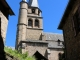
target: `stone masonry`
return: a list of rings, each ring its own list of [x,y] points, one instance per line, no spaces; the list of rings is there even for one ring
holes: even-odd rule
[[[62,23],[59,25],[59,29],[62,29],[63,30],[63,35],[64,35],[64,42],[65,42],[65,55],[66,57],[65,57],[66,60],[80,60],[80,48],[79,48],[80,47],[80,32],[76,35],[76,31],[74,30],[76,28],[74,27],[73,17],[77,10],[77,11],[80,5],[80,0],[76,0],[76,1],[74,0],[73,1],[69,1],[69,3],[65,12],[65,13],[62,19],[66,21],[64,23]],[[62,27],[60,27],[60,25],[62,25]],[[63,19],[65,17],[65,19]],[[80,9],[79,12],[80,12]],[[71,7],[73,7],[71,8]],[[68,13],[66,14],[66,13]],[[66,16],[66,17],[65,16]],[[63,24],[63,25],[62,24]]]
[[[36,42],[38,43],[34,42],[28,42],[27,40],[25,49],[21,49],[27,51],[29,53],[29,57],[30,56],[34,55],[36,51],[40,52],[42,55],[46,57],[46,52],[48,44],[49,43],[44,43]]]
[[[18,26],[17,36],[16,40],[17,38],[16,44],[19,44],[21,42],[19,41],[26,40],[26,36],[27,30],[26,32],[27,24],[27,7],[28,9],[27,3],[23,1],[24,2],[20,2],[20,11],[19,15]],[[17,50],[17,45],[16,48]]]
[[[9,15],[14,15],[14,13],[11,9],[7,2],[4,0],[0,0],[0,60],[6,60],[6,56],[4,55],[6,55],[4,51],[4,45],[6,37],[7,28],[8,24],[8,19]]]
[[[59,53],[63,54],[63,53],[62,49],[50,49],[50,53],[48,55],[48,59],[50,60],[54,60],[52,59],[56,60],[59,60]]]
[[[1,32],[4,43],[5,42],[7,29],[8,21],[6,17],[5,17],[1,11],[0,12],[1,24]]]
[[[62,42],[63,44],[63,35],[61,34],[48,33],[44,33],[43,30],[43,17],[41,16],[42,12],[37,5],[37,3],[38,5],[37,0],[29,0],[29,2],[27,2],[23,0],[20,2],[20,4],[19,15],[17,29],[16,44],[16,49],[21,52],[23,53],[28,52],[30,57],[31,56],[32,56],[37,52],[41,53],[37,55],[41,56],[40,55],[49,60],[54,60],[52,59],[59,60],[59,56],[58,55],[59,53],[63,53],[63,49],[62,46],[63,48]],[[40,58],[38,57],[37,57],[38,59]],[[29,3],[30,1],[30,5]],[[59,43],[58,41],[59,39]]]

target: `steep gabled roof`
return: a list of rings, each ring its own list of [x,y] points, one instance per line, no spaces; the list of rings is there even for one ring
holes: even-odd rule
[[[43,35],[45,36],[45,39],[48,43],[48,48],[58,49],[62,49],[63,48],[63,44],[62,44],[64,40],[63,38],[63,34],[53,33],[45,33],[44,31]],[[60,44],[58,46],[58,40],[60,40]]]
[[[53,33],[45,33],[44,31],[43,35],[47,37],[46,38],[45,40],[48,40],[51,41],[49,40],[58,41],[59,38],[60,41],[64,41],[63,38],[63,34]]]
[[[48,48],[59,49],[65,48],[64,47],[62,43],[61,41],[59,45],[58,42],[54,42],[52,41],[48,43]]]
[[[76,0],[69,0],[68,6],[67,7],[62,18],[60,23],[58,27],[58,29],[62,29],[68,16],[69,16],[69,14],[71,11],[74,4]]]
[[[7,0],[0,0],[0,4],[1,2],[3,6],[7,9],[8,9],[9,13],[9,15],[16,15],[14,13],[6,1]]]
[[[39,9],[38,1],[36,0],[29,0],[29,6],[34,7],[38,7]]]

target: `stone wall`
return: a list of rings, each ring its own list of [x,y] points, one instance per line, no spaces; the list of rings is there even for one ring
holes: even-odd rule
[[[35,13],[33,14],[31,9],[34,9],[32,8],[28,8],[28,21],[30,18],[32,21],[32,26],[27,26],[27,31],[26,35],[27,33],[27,38],[25,39],[34,40],[42,40],[42,36],[43,28],[43,21],[41,15],[38,15],[38,10],[40,9],[34,8],[35,9]],[[39,22],[39,26],[35,26],[35,21],[37,18]],[[27,25],[28,23],[28,22],[27,20]]]
[[[64,26],[63,27],[63,31],[65,44],[66,49],[65,47],[66,51],[65,50],[66,54],[66,60],[80,60],[80,50],[79,52],[80,48],[79,49],[80,45],[80,32],[76,35],[75,36],[74,26],[73,28],[73,23],[72,19],[74,14],[75,14],[76,11],[79,4],[80,4],[79,2],[78,4],[79,0],[76,1],[78,2],[75,2],[74,7],[73,7],[71,12],[69,13],[69,17],[68,17]]]
[[[33,56],[34,55],[36,51],[40,52],[42,55],[46,57],[46,51],[48,47],[47,43],[34,42],[28,42],[26,43],[26,47],[27,48],[23,49],[22,50],[23,53],[27,51],[29,54],[29,56]]]
[[[28,15],[32,16],[41,17],[41,13],[38,8],[28,8]],[[35,14],[32,14],[32,9],[35,9]],[[39,12],[38,13],[38,11],[39,11]]]
[[[42,35],[40,34],[42,34],[42,30],[32,29],[27,29],[27,38],[25,39],[34,40],[41,40],[42,39]]]
[[[4,42],[5,42],[7,29],[8,21],[6,17],[5,17],[1,11],[0,12],[1,24],[1,34]]]
[[[50,50],[50,53],[48,53],[48,60],[59,60],[59,53],[63,53],[63,51],[64,50],[60,49],[55,48],[57,49],[52,48],[48,50]]]
[[[3,40],[1,33],[1,19],[0,22],[0,59],[2,60],[6,60],[4,49],[4,45]]]

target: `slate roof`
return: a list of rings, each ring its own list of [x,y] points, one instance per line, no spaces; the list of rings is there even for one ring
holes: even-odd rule
[[[48,33],[44,32],[43,34],[46,38],[46,41],[48,41],[48,48],[63,48],[63,46],[62,42],[64,41],[63,38],[63,34],[53,33]],[[58,40],[60,40],[60,45],[58,45]]]
[[[25,41],[22,41],[22,43],[29,43],[27,42],[36,43],[42,43],[40,44],[44,43],[42,44],[48,44],[48,48],[53,48],[54,49],[61,48],[59,49],[63,48],[63,43],[62,45],[63,39],[63,34],[51,33],[43,33],[44,36],[46,36],[46,40],[42,41],[44,40],[29,40],[29,39]],[[58,44],[58,38],[60,40],[60,44]]]
[[[63,48],[63,45],[61,41],[59,46],[58,43],[58,41],[46,41],[34,40],[26,40],[26,42],[39,43],[44,44],[48,44],[48,48],[56,48],[54,49],[59,48]]]
[[[63,48],[63,46],[62,41],[59,46],[58,43],[59,42],[49,42],[48,44],[48,48]]]
[[[39,9],[38,0],[29,0],[28,4],[29,2],[29,6],[36,7],[38,7]]]
[[[59,46],[57,41],[46,41],[34,40],[26,40],[26,42],[30,42],[37,43],[42,43],[40,44],[44,43],[42,44],[48,44],[48,48],[63,48],[63,45],[61,41]]]
[[[63,34],[51,33],[43,33],[44,36],[46,36],[46,40],[51,40],[58,41],[58,39],[61,41],[63,41]]]

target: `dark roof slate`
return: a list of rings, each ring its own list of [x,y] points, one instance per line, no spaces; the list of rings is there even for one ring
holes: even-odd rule
[[[1,2],[5,8],[8,9],[9,15],[16,15],[14,13],[6,1],[7,0],[0,0],[0,4]]]
[[[59,46],[58,42],[49,42],[48,44],[48,48],[63,48],[63,45],[61,41]]]
[[[63,34],[51,33],[43,33],[44,36],[46,36],[46,40],[51,40],[58,41],[58,39],[61,41],[63,41]]]

